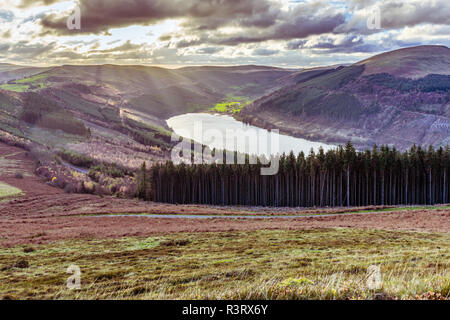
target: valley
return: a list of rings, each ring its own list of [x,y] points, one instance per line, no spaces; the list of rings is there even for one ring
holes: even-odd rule
[[[448,166],[449,122],[449,48],[423,46],[393,52],[351,65],[306,69],[287,69],[258,66],[161,68],[144,66],[96,65],[83,66],[67,65],[44,68],[0,64],[0,162],[0,299],[448,299],[450,255],[448,248],[450,225]],[[169,161],[174,144],[170,135],[188,127],[201,118],[207,129],[247,128],[247,124],[255,126],[255,130],[278,129],[284,134],[282,148],[288,157],[283,157],[281,174],[268,179],[256,177],[250,181],[252,168],[192,166],[174,167]],[[78,265],[82,272],[82,289],[73,291],[66,288],[67,265]],[[384,281],[378,289],[367,290],[367,273],[373,265],[380,266]],[[357,150],[372,149],[373,153],[357,153],[350,143],[346,150],[333,148],[350,140]],[[423,65],[416,62],[431,52],[435,63]],[[388,144],[399,149],[373,149],[374,144]],[[232,187],[238,184],[246,192],[238,193]],[[384,166],[394,162],[394,174]],[[251,192],[246,189],[243,178],[253,187]],[[421,147],[402,154],[415,144]],[[219,147],[200,140],[212,149]],[[267,198],[262,190],[271,190]],[[426,149],[432,144],[436,151]]]
[[[96,157],[89,150],[113,141],[130,153],[135,149],[161,148],[149,155],[148,164],[166,158],[171,147],[170,137],[171,131],[166,122],[168,118],[194,112],[214,112],[228,114],[241,121],[266,129],[279,129],[284,134],[330,145],[344,144],[349,140],[360,149],[370,148],[375,144],[391,144],[402,150],[410,148],[414,144],[426,147],[430,145],[445,147],[449,142],[449,101],[450,76],[445,72],[449,67],[449,48],[437,46],[421,46],[386,53],[350,66],[299,70],[254,66],[222,67],[189,67],[177,69],[166,69],[155,67],[103,65],[99,66],[64,66],[49,68],[23,68],[3,64],[4,82],[0,88],[0,129],[7,134],[55,149],[70,148],[73,152]],[[38,104],[55,105],[54,110],[45,110],[38,122],[32,118],[27,119],[27,100]],[[430,52],[436,58],[432,65],[408,67]],[[116,153],[116,148],[111,146],[106,153]],[[425,74],[428,67],[430,74]]]

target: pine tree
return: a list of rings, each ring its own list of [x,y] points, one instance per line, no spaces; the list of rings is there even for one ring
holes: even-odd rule
[[[146,165],[145,161],[141,166],[140,171],[137,178],[136,191],[136,196],[144,200],[149,200],[147,173]]]
[[[351,169],[354,164],[355,160],[355,150],[353,146],[350,141],[348,141],[345,147],[344,159],[345,169],[347,177],[347,185],[346,183],[347,191],[347,205],[349,208],[350,204],[350,194],[351,190],[350,185],[350,179]]]

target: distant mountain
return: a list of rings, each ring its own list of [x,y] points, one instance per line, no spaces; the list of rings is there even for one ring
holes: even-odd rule
[[[20,79],[26,77],[31,76],[37,73],[43,72],[50,69],[50,68],[29,67],[3,63],[0,63],[0,84],[11,80]]]
[[[450,144],[450,49],[442,46],[421,46],[398,50],[378,55],[350,66],[309,70],[296,73],[293,77],[296,83],[282,88],[257,100],[241,112],[241,117],[247,122],[269,128],[278,128],[287,133],[297,136],[334,143],[344,143],[349,139],[361,148],[370,147],[374,144],[393,144],[401,148],[407,148],[414,144],[426,145],[431,144],[438,146]]]

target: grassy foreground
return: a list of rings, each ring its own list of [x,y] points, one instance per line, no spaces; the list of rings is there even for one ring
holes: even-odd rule
[[[384,298],[405,299],[450,297],[450,234],[441,234],[348,229],[322,229],[289,231],[281,230],[268,231],[174,234],[149,238],[95,239],[75,240],[35,246],[22,246],[0,249],[0,298],[23,299],[69,299],[180,299],[361,299]],[[81,270],[81,289],[72,291],[66,288],[66,281],[69,276],[65,271],[69,265],[78,265]],[[367,271],[370,265],[380,266],[382,283],[380,289],[367,289]]]

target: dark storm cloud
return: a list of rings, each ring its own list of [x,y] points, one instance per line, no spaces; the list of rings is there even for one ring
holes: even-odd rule
[[[380,5],[381,18],[382,28],[401,28],[407,26],[413,26],[424,23],[439,24],[443,24],[450,25],[450,5],[448,0],[439,0],[429,3],[419,2],[391,1],[385,2]]]
[[[200,31],[215,30],[220,27],[229,25],[247,28],[249,27],[264,28],[274,25],[281,14],[279,5],[269,0],[249,0],[239,1],[215,1],[215,6],[218,10],[211,10],[205,15],[190,15],[188,19],[181,25],[185,28]]]
[[[360,10],[374,4],[379,5],[381,12],[382,29],[369,30],[366,25],[367,17],[360,13],[347,17],[344,12],[326,1],[318,0],[297,3],[286,10],[279,3],[269,0],[115,0],[78,0],[81,11],[81,30],[68,30],[66,24],[69,12],[64,15],[53,13],[40,18],[40,22],[43,27],[43,34],[72,35],[79,33],[90,34],[109,34],[109,29],[137,25],[151,25],[171,18],[182,19],[178,35],[162,35],[158,41],[171,41],[171,45],[176,48],[183,48],[202,45],[214,47],[221,46],[234,46],[242,44],[259,43],[271,40],[291,41],[285,47],[291,50],[299,49],[304,43],[297,42],[310,36],[330,33],[359,34],[363,35],[381,32],[385,29],[393,29],[425,23],[450,24],[450,7],[445,0],[438,0],[428,3],[417,1],[406,2],[394,0],[381,1],[365,0],[348,0],[348,10]],[[324,43],[320,49],[339,52],[348,52],[347,48],[353,48],[359,52],[374,52],[377,48],[372,45],[351,43],[349,47]],[[235,28],[230,32],[223,32],[225,26]],[[55,1],[40,1],[48,3]],[[23,2],[29,4],[31,0]]]
[[[192,29],[187,34],[192,35],[194,39],[186,40],[182,33],[179,37],[180,40],[174,45],[179,48],[202,44],[223,45],[232,46],[249,43],[258,43],[271,40],[288,40],[305,38],[312,35],[318,35],[333,32],[339,26],[345,23],[345,17],[342,12],[328,5],[325,1],[318,0],[298,4],[288,10],[282,10],[274,11],[272,6],[268,7],[268,11],[261,15],[252,15],[252,19],[245,22],[238,19],[234,19],[234,26],[240,27],[230,33],[223,33],[222,30],[206,30]],[[267,17],[267,23],[262,28],[262,17]]]
[[[329,2],[320,0],[297,3],[288,13],[281,10],[280,4],[269,0],[78,0],[82,15],[82,29],[78,32],[85,33],[107,33],[109,29],[139,24],[147,26],[169,18],[184,18],[183,27],[187,29],[200,31],[215,30],[223,26],[230,25],[246,28],[266,28],[279,27],[290,33],[289,28],[299,25],[308,27],[312,22],[302,24],[295,20],[300,17],[307,20],[313,16],[320,18],[324,16],[329,17],[336,16],[330,12],[321,16],[316,14],[324,8],[329,9],[333,7]],[[450,7],[447,0],[423,1],[411,1],[389,0],[382,1],[368,0],[350,0],[346,3],[349,11],[366,9],[375,4],[381,9],[381,19],[383,28],[400,28],[424,23],[443,24],[450,24]],[[67,16],[51,14],[44,17],[41,22],[47,32],[58,34],[75,33],[66,29]],[[344,32],[365,27],[365,17],[358,16],[355,20],[361,20],[361,23],[351,22],[356,25],[338,28],[336,32]],[[59,0],[23,0],[20,6],[24,7],[39,4],[49,5]],[[329,30],[329,26],[325,25],[325,30]],[[319,34],[317,30],[311,34]],[[333,24],[335,28],[340,25]]]
[[[292,4],[289,10],[282,9],[280,3],[268,0],[77,0],[81,9],[82,23],[81,30],[68,30],[66,24],[69,13],[60,14],[52,13],[39,18],[43,29],[43,34],[72,35],[78,33],[108,34],[110,29],[136,25],[151,25],[167,19],[183,19],[181,33],[197,36],[197,44],[230,45],[260,42],[271,40],[294,40],[327,33],[348,33],[369,34],[383,31],[379,30],[368,30],[366,26],[367,17],[360,13],[346,17],[344,12],[328,1],[314,0]],[[387,0],[383,1],[367,0],[350,0],[346,2],[349,13],[377,4],[381,10],[382,29],[393,29],[425,23],[442,24],[450,24],[450,7],[447,0],[423,1],[411,1]],[[43,0],[37,1],[23,0],[21,6],[28,6],[39,4],[52,4],[58,0]],[[226,35],[222,34],[220,28],[225,26],[237,27],[237,30]],[[186,47],[191,40],[186,40],[182,37],[180,43],[174,43],[177,48]],[[162,37],[160,41],[167,41],[169,37]]]
[[[351,32],[361,34],[370,34],[380,32],[391,29],[401,29],[407,27],[412,27],[423,24],[446,25],[450,25],[450,6],[448,0],[439,0],[427,1],[413,0],[409,1],[391,0],[378,1],[370,0],[351,0],[348,5],[350,10],[356,12],[346,23],[336,28],[335,33],[346,33]],[[379,9],[381,25],[381,29],[371,30],[367,29],[367,20],[377,7]],[[366,12],[356,10],[367,9]]]
[[[279,3],[268,0],[135,0],[116,1],[105,0],[80,0],[81,16],[81,30],[68,30],[66,24],[68,17],[55,14],[51,14],[45,17],[41,21],[45,33],[50,33],[63,35],[81,33],[107,33],[111,28],[124,27],[131,25],[150,25],[169,18],[183,18],[180,41],[174,41],[175,47],[180,48],[201,44],[224,45],[237,45],[243,43],[255,43],[270,40],[287,40],[306,37],[331,32],[337,27],[345,22],[345,15],[320,0],[301,3],[288,10],[282,10]],[[225,26],[230,26],[238,28],[233,33],[224,35],[220,28]],[[196,40],[186,40],[184,34],[195,36]],[[168,41],[169,36],[162,36],[161,40]]]
[[[444,39],[450,24],[450,7],[447,0],[338,0],[334,1],[316,0],[294,0],[282,2],[275,0],[71,0],[21,0],[19,8],[48,5],[64,1],[68,3],[67,8],[37,8],[24,10],[25,14],[14,16],[12,11],[0,10],[0,23],[11,19],[18,28],[7,26],[2,31],[5,44],[1,45],[0,50],[14,58],[21,57],[44,61],[48,58],[61,61],[66,59],[100,61],[113,61],[117,59],[148,59],[152,62],[172,64],[217,61],[221,63],[241,62],[250,63],[267,63],[272,62],[293,64],[328,63],[331,58],[348,62],[353,53],[362,53],[355,56],[370,56],[364,53],[380,52],[407,46],[436,42],[432,34]],[[127,39],[137,39],[132,35],[110,30],[137,25],[157,25],[162,27],[152,28],[145,36],[151,36],[152,43],[143,46],[134,44]],[[81,30],[68,30],[66,24],[71,10],[77,3],[81,10]],[[379,7],[381,16],[381,29],[368,30],[367,19],[375,5]],[[74,36],[73,42],[70,37],[59,39],[56,46],[44,42],[55,41],[53,37],[41,37],[43,44],[37,45],[30,37],[39,35]],[[16,36],[17,28],[19,33],[29,35],[29,42],[9,43]],[[222,52],[228,46],[241,46],[234,49],[235,54],[229,57]],[[403,28],[418,26],[417,30],[423,30],[424,34],[410,37],[416,31]],[[106,37],[100,35],[119,35],[121,40],[108,41]],[[92,43],[80,35],[99,35]],[[37,28],[31,32],[29,23],[22,29],[24,22],[32,22]],[[161,24],[167,19],[177,19],[176,24]],[[140,37],[148,28],[137,28]],[[396,38],[413,39],[409,42],[400,41]],[[8,29],[11,29],[11,38],[7,39]]]
[[[276,26],[270,34],[270,36],[276,39],[286,39],[303,38],[308,36],[331,32],[338,26],[345,22],[345,18],[343,14],[339,13],[333,13],[315,14],[312,12],[305,14],[301,10],[299,13],[295,12],[291,15],[291,19],[286,22]]]
[[[86,33],[106,33],[109,29],[134,25],[150,25],[166,19],[175,18],[187,18],[186,27],[194,27],[200,29],[213,29],[228,23],[234,19],[244,19],[269,13],[273,5],[267,0],[205,0],[201,1],[195,0],[123,0],[119,1],[105,0],[80,0],[79,2],[82,18],[82,28],[77,32]],[[73,34],[73,30],[68,30],[66,26],[67,16],[62,16],[55,14],[50,14],[42,19],[41,23],[47,32],[59,34]],[[254,24],[261,25],[261,21],[255,19]],[[251,18],[246,23],[251,23]]]
[[[223,34],[220,30],[211,32],[193,31],[196,38],[191,40],[187,40],[183,39],[176,42],[176,48],[182,48],[202,44],[208,44],[234,46],[244,43],[257,43],[272,40],[287,40],[305,38],[312,35],[318,35],[331,32],[338,26],[342,25],[345,21],[344,14],[331,10],[317,10],[316,2],[297,5],[295,9],[285,12],[279,12],[279,20],[269,27],[261,28],[254,27],[248,30],[244,28],[230,34]]]

